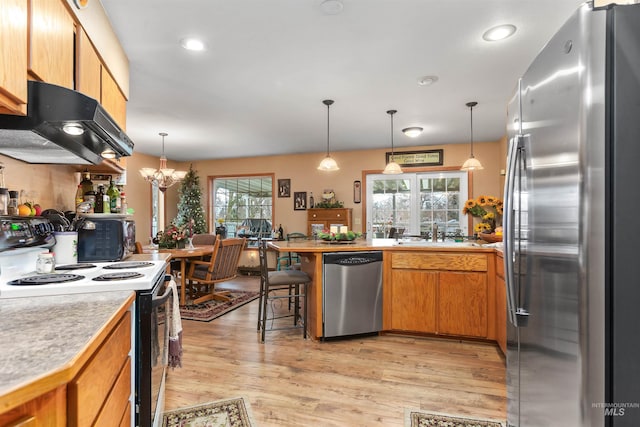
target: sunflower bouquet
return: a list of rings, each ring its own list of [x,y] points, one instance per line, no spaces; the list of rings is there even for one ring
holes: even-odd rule
[[[474,226],[474,231],[477,233],[492,233],[496,231],[497,225],[501,224],[501,220],[503,212],[503,203],[502,199],[492,196],[486,196],[482,195],[477,198],[467,200],[463,209],[463,214],[469,214],[482,220]]]

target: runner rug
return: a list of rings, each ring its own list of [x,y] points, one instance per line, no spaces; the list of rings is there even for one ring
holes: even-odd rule
[[[254,426],[249,405],[242,397],[216,401],[164,412],[163,416],[162,427],[198,427],[202,426],[211,427],[250,427]]]
[[[504,427],[504,424],[495,421],[474,419],[466,417],[457,417],[446,415],[410,410],[406,410],[405,415],[405,426],[408,427]]]
[[[185,305],[180,305],[180,312],[182,320],[192,320],[208,322],[240,307],[258,298],[259,292],[233,290],[227,295],[232,299],[229,301],[223,301],[211,300],[197,305],[191,304],[188,299]],[[164,317],[164,313],[159,313],[161,321]]]

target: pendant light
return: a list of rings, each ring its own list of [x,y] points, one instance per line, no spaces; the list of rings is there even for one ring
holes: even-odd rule
[[[160,166],[158,169],[148,168],[143,168],[139,171],[142,177],[147,181],[151,183],[157,183],[159,190],[165,192],[167,188],[183,180],[187,173],[187,171],[176,171],[171,168],[167,168],[167,160],[164,151],[164,139],[168,134],[164,132],[160,132],[159,134],[162,138],[162,154],[160,158]]]
[[[474,157],[473,150],[473,109],[478,103],[474,101],[466,103],[466,106],[470,108],[470,143],[471,141],[470,150],[470,156],[464,163],[461,168],[461,170],[466,171],[480,170],[484,169],[481,163]]]
[[[388,110],[386,113],[390,115],[391,121],[391,155],[390,160],[385,167],[382,173],[385,174],[401,174],[402,170],[398,163],[395,162],[394,150],[393,137],[393,116],[398,110]]]
[[[324,171],[335,171],[340,170],[335,160],[330,156],[329,141],[330,122],[329,119],[329,112],[330,106],[335,102],[332,100],[322,100],[323,104],[327,106],[327,150],[326,157],[322,160],[317,169]]]

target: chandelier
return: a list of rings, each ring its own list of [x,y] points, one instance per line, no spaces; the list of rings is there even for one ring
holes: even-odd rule
[[[167,188],[182,180],[186,175],[188,171],[176,171],[175,169],[167,168],[167,160],[164,153],[164,138],[168,135],[165,131],[158,134],[162,137],[162,154],[160,158],[160,166],[158,169],[150,168],[141,168],[139,172],[146,181],[157,184],[160,191],[165,192]]]

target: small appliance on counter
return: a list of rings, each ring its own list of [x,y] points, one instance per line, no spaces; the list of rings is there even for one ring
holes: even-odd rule
[[[77,223],[75,227],[78,233],[78,251],[77,256],[78,262],[97,262],[120,261],[125,259],[135,252],[135,222],[125,215],[111,214],[83,214]]]

